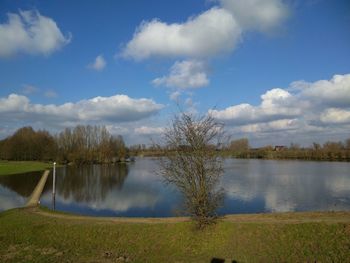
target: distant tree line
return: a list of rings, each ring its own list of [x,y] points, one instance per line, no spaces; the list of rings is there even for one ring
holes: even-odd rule
[[[161,148],[157,145],[136,144],[135,144],[130,146],[129,147],[130,155],[135,156],[146,156],[159,157],[164,155],[164,149],[159,149]]]
[[[160,150],[159,146],[140,144],[130,146],[130,148],[126,147],[122,136],[112,136],[104,126],[79,125],[73,128],[67,128],[55,135],[51,135],[48,131],[42,130],[35,131],[32,127],[24,127],[19,129],[12,135],[0,141],[0,159],[5,160],[31,160],[50,161],[55,160],[62,163],[66,163],[73,162],[77,164],[92,163],[108,163],[122,161],[130,156],[160,156],[164,155],[164,149]],[[220,146],[215,145],[211,145],[211,149],[215,149],[218,153],[228,157],[243,158],[266,159],[292,159],[309,160],[332,161],[350,161],[350,138],[343,142],[335,142],[329,141],[323,144],[315,143],[308,147],[302,147],[294,142],[288,146],[275,146],[269,145],[258,148],[251,148],[248,138],[241,138],[230,142]]]
[[[242,138],[240,139],[233,140],[223,145],[218,146],[216,145],[211,145],[211,149],[216,149],[216,152],[227,157],[259,159],[291,159],[308,160],[331,161],[350,161],[350,138],[343,142],[335,142],[329,141],[323,144],[315,143],[308,147],[301,147],[299,144],[293,143],[288,146],[274,145],[276,146],[269,145],[258,148],[253,148],[251,147],[247,138]],[[164,151],[160,151],[159,148],[155,147],[152,145],[148,146],[144,144],[130,145],[130,152],[132,155],[147,156],[160,156],[164,155]]]
[[[77,164],[92,163],[107,163],[121,161],[128,157],[128,150],[123,140],[122,136],[112,136],[104,126],[79,125],[74,128],[67,128],[58,134],[53,136],[48,132],[44,130],[35,131],[32,127],[24,127],[17,130],[12,136],[0,141],[0,158],[4,160],[34,160],[47,161],[54,160],[65,163],[69,162],[73,162]]]
[[[227,155],[238,158],[247,158],[270,159],[292,159],[309,160],[332,161],[350,161],[350,138],[343,142],[335,142],[329,141],[323,144],[314,143],[308,147],[302,147],[296,143],[292,143],[289,147],[287,146],[273,146],[269,145],[264,147],[258,148],[250,148],[248,139],[245,138],[231,141],[229,145],[222,150]]]

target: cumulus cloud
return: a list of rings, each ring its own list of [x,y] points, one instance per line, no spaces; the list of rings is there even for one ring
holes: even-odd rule
[[[319,103],[326,104],[329,106],[339,107],[350,106],[350,74],[346,74],[344,75],[335,75],[329,80],[322,80],[311,83],[303,81],[294,83],[293,87],[300,89],[303,97],[307,97],[315,103]]]
[[[157,86],[162,85],[168,87],[184,89],[197,88],[203,87],[209,85],[209,80],[207,74],[207,65],[203,61],[193,60],[186,60],[182,61],[178,61],[171,67],[169,75],[154,79],[152,83]]]
[[[134,121],[146,118],[160,111],[164,106],[156,103],[153,100],[144,98],[138,99],[134,99],[124,95],[116,95],[109,97],[96,97],[91,99],[79,101],[75,103],[71,102],[59,105],[50,104],[46,105],[31,103],[29,99],[25,96],[15,94],[11,94],[6,98],[0,98],[0,118],[4,121],[16,121],[20,120],[28,122],[38,121],[46,123],[54,123],[63,124],[81,122],[123,122]]]
[[[206,57],[229,51],[233,49],[240,38],[241,30],[234,17],[229,12],[222,8],[214,7],[201,14],[190,18],[185,23],[178,23],[168,24],[155,19],[151,21],[146,21],[142,22],[135,32],[133,37],[127,44],[122,54],[125,57],[130,57],[137,60],[145,59],[153,56],[182,57]]]
[[[333,124],[350,124],[350,110],[339,109],[335,108],[329,108],[322,112],[320,116],[320,120],[324,123]]]
[[[229,107],[223,110],[210,110],[209,113],[215,118],[230,124],[237,125],[243,125],[247,124],[256,123],[266,122],[288,118],[293,118],[301,113],[299,108],[295,107],[296,100],[288,91],[281,89],[273,89],[268,91],[261,96],[262,102],[259,106],[253,106],[249,104],[241,104]]]
[[[335,75],[329,80],[322,80],[311,83],[301,81],[293,82],[287,89],[276,88],[268,91],[261,96],[261,101],[260,105],[242,104],[230,106],[225,109],[219,110],[209,110],[208,114],[232,127],[235,132],[255,134],[256,137],[264,133],[272,133],[287,134],[291,132],[294,134],[316,133],[328,132],[346,135],[350,124],[350,74],[345,75]]]
[[[123,57],[128,57],[138,60],[146,59],[153,56],[202,58],[215,56],[222,53],[230,52],[236,47],[242,36],[243,30],[258,30],[262,32],[267,32],[281,24],[284,19],[288,16],[288,7],[280,0],[218,0],[220,5],[212,8],[196,16],[190,17],[186,22],[178,23],[168,24],[157,19],[142,22],[135,32],[132,39],[126,45],[122,53]]]
[[[282,120],[268,121],[270,122],[252,124],[244,125],[239,128],[240,132],[253,133],[263,133],[278,132],[292,130],[296,130],[302,127],[298,119],[280,119]]]
[[[236,19],[241,27],[245,30],[258,30],[262,32],[267,32],[279,26],[288,16],[289,11],[287,6],[282,1],[278,0],[219,0],[219,1],[224,9],[229,11]]]
[[[88,68],[98,71],[102,71],[106,66],[106,62],[103,56],[101,55],[100,55],[96,57],[94,62],[89,64],[88,67]]]
[[[226,53],[232,52],[241,41],[243,32],[247,30],[257,30],[263,32],[267,32],[279,26],[288,15],[288,7],[284,4],[282,0],[216,0],[217,5],[204,12],[189,18],[185,22],[179,23],[168,23],[155,19],[148,21],[143,21],[135,31],[131,40],[126,44],[121,53],[123,57],[138,60],[142,60],[155,57],[185,58],[186,60],[180,62],[178,61],[171,67],[169,75],[154,79],[152,83],[157,86],[161,85],[174,88],[197,88],[207,86],[209,82],[206,66],[199,60],[208,59]]]
[[[19,14],[11,13],[7,13],[8,19],[7,23],[0,24],[0,57],[8,57],[18,53],[39,54],[47,55],[59,49],[70,42],[72,36],[64,36],[53,19],[42,15],[37,10],[31,10],[27,11],[19,11]]]

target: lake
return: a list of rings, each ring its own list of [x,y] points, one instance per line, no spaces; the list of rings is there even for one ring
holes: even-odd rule
[[[225,172],[220,184],[225,189],[225,198],[223,206],[219,210],[219,214],[301,211],[329,211],[350,210],[350,163],[330,162],[286,161],[264,160],[226,159],[224,165]],[[83,166],[79,168],[70,166],[57,168],[55,206],[56,210],[86,215],[101,216],[160,217],[181,215],[181,196],[173,186],[164,184],[162,180],[155,172],[157,168],[157,160],[152,158],[138,158],[132,163],[113,165],[93,165]],[[41,177],[41,171],[32,173],[4,176],[0,176],[0,211],[23,206]],[[52,191],[52,174],[51,172],[41,198],[41,204],[49,208],[53,208]]]

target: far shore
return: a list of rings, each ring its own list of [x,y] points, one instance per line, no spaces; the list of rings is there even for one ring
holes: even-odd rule
[[[0,176],[4,175],[8,175],[24,173],[40,171],[44,171],[44,170],[53,168],[53,162],[43,161],[14,161],[0,160]],[[227,156],[227,158],[242,159],[266,160],[287,161],[304,161],[327,162],[347,162],[350,160],[324,160],[302,159],[292,159],[294,158],[286,159],[277,159],[279,158],[274,159],[248,158],[237,157]],[[144,155],[138,156],[142,158],[147,157],[152,158],[153,156],[157,158],[161,156],[155,155],[150,154],[148,155]],[[127,163],[130,161],[125,161],[123,162],[116,162],[122,164]],[[57,166],[58,167],[62,166],[62,164],[58,163]],[[100,164],[102,165],[105,163]]]

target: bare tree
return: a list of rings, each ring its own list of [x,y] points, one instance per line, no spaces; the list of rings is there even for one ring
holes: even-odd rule
[[[222,189],[218,189],[218,183],[223,171],[222,165],[223,159],[217,152],[217,147],[222,139],[223,129],[223,125],[219,124],[210,116],[196,117],[190,114],[182,113],[174,118],[170,126],[164,133],[164,158],[160,158],[160,172],[167,183],[175,185],[180,191],[184,197],[186,213],[190,215],[197,223],[200,228],[214,222],[217,217],[216,209],[220,206],[223,199],[223,193]]]
[[[249,145],[249,141],[247,138],[244,138],[240,139],[234,140],[230,142],[229,147],[230,151],[232,152],[235,157],[242,158],[247,158],[249,155],[249,151],[250,147]]]
[[[67,128],[55,137],[58,147],[58,159],[61,161],[69,161],[77,164],[92,163],[98,162],[99,163],[107,163],[111,162],[116,158],[120,159],[125,158],[127,151],[123,138],[121,136],[113,137],[108,131],[105,126],[89,126],[79,125],[72,129]]]

